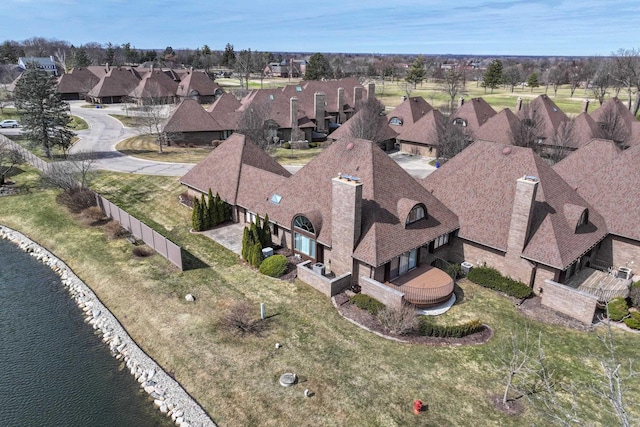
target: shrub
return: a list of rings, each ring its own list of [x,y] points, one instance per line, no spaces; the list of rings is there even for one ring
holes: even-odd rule
[[[58,195],[56,199],[58,203],[64,206],[73,213],[79,213],[88,208],[97,205],[95,194],[92,190],[87,189],[74,188],[72,189],[66,190],[62,193]]]
[[[378,319],[384,328],[388,330],[391,334],[404,335],[414,331],[417,325],[417,320],[414,307],[409,305],[404,305],[400,308],[392,307],[384,307],[377,315]]]
[[[286,149],[290,149],[291,147],[291,146],[290,142],[285,142],[282,144],[282,148]]]
[[[454,280],[455,280],[462,275],[462,270],[460,264],[456,263],[453,263],[448,265],[446,269],[446,273]]]
[[[84,223],[94,226],[95,225],[100,225],[107,221],[108,217],[103,213],[101,208],[97,206],[93,206],[83,210],[81,213],[81,217]]]
[[[639,330],[640,330],[640,312],[632,312],[628,318],[624,319],[624,321],[625,325],[632,329]]]
[[[629,296],[633,306],[637,308],[640,308],[640,281],[636,281],[631,287],[630,293]]]
[[[109,221],[105,226],[105,230],[109,238],[112,239],[124,238],[129,236],[130,232],[125,228],[117,221]]]
[[[288,263],[287,258],[283,255],[274,255],[265,259],[260,265],[259,269],[260,273],[264,274],[271,277],[279,277],[284,274],[287,268]]]
[[[488,267],[478,267],[471,270],[467,276],[468,279],[477,284],[488,288],[500,291],[517,298],[526,298],[532,295],[532,289],[524,283],[502,276],[496,269]]]
[[[357,294],[350,299],[350,302],[354,304],[359,308],[367,311],[376,316],[381,310],[385,308],[384,304],[370,296],[363,294]]]
[[[239,335],[252,334],[259,336],[265,329],[267,324],[264,320],[254,317],[257,310],[258,309],[245,301],[239,301],[230,306],[223,315],[221,319],[221,325],[226,329],[231,332]]]
[[[610,300],[607,305],[607,309],[609,318],[614,321],[620,321],[629,314],[628,306],[626,300],[621,297],[615,297]]]
[[[132,251],[134,256],[142,258],[151,256],[155,253],[154,252],[153,250],[146,246],[135,246]]]
[[[421,316],[418,322],[419,326],[418,329],[420,334],[426,336],[448,338],[460,338],[479,332],[483,326],[481,320],[475,320],[458,325],[448,326],[433,324],[427,316]]]

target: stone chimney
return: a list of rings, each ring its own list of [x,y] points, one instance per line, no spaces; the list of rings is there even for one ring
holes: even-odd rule
[[[357,108],[362,100],[363,96],[363,88],[359,86],[355,86],[357,87],[354,87],[353,101],[354,103],[353,108]]]
[[[331,260],[331,269],[337,276],[352,272],[353,262],[352,256],[356,245],[360,238],[361,232],[362,206],[362,183],[344,175],[332,179],[332,213],[331,228],[332,244],[330,256]],[[357,278],[351,278],[357,282]]]
[[[110,70],[110,67],[108,61],[105,66],[105,67],[107,74]]]
[[[315,112],[316,130],[319,132],[324,132],[326,129],[326,122],[325,118],[326,114],[326,109],[325,94],[321,92],[315,92],[314,97]]]
[[[292,129],[292,134],[294,129],[297,129],[298,123],[298,98],[296,97],[291,97],[290,100],[290,125]]]
[[[340,87],[339,89],[338,87],[337,98],[337,103],[338,119],[338,123],[344,123],[345,119],[344,108],[344,88]]]
[[[520,111],[522,109],[522,105],[523,101],[522,97],[518,97],[516,103],[516,112]]]
[[[367,93],[367,95],[368,99],[372,99],[375,98],[375,83],[372,82],[368,84]]]
[[[513,257],[519,259],[528,240],[531,224],[532,215],[539,181],[537,177],[533,176],[525,176],[517,180],[512,213],[508,237],[507,250],[507,256]]]
[[[589,103],[591,102],[587,98],[583,100],[582,107],[582,113],[587,113],[588,111]]]
[[[462,107],[464,104],[464,99],[461,95],[461,97],[459,97],[458,104],[458,108]]]

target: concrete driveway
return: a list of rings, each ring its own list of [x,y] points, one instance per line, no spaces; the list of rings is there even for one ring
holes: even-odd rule
[[[213,229],[200,232],[226,248],[240,256],[242,253],[242,238],[243,238],[245,223],[226,223]]]

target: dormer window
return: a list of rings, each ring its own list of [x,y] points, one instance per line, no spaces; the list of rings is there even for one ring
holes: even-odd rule
[[[457,118],[453,120],[453,124],[456,125],[464,127],[467,127],[467,122],[465,119],[459,118]]]
[[[584,209],[582,212],[579,220],[577,226],[578,227],[582,225],[587,224],[589,220],[589,216],[588,209]]]
[[[425,218],[426,211],[424,206],[422,205],[415,205],[411,210],[405,221],[405,225],[408,225],[417,221],[421,219]]]
[[[399,118],[398,117],[394,117],[390,119],[389,124],[392,125],[402,126],[403,125],[403,121]]]

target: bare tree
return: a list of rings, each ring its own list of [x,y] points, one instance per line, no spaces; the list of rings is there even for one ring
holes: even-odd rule
[[[498,364],[497,368],[505,377],[502,403],[505,407],[511,402],[521,398],[525,395],[521,386],[527,383],[523,378],[527,375],[529,367],[532,361],[533,350],[530,340],[530,329],[527,325],[523,331],[518,332],[512,331],[501,343],[500,350],[497,356],[497,360]]]
[[[629,132],[623,119],[619,111],[613,103],[610,103],[602,107],[603,111],[600,115],[598,123],[599,128],[598,133],[599,138],[611,140],[613,141],[623,149],[629,136]]]
[[[66,50],[64,50],[60,48],[58,48],[55,52],[54,56],[56,61],[64,71],[65,72],[67,71],[66,54]]]
[[[369,98],[362,101],[356,106],[358,111],[350,121],[349,126],[349,132],[352,137],[369,140],[378,143],[382,143],[384,138],[383,131],[386,121],[384,114],[384,106],[377,98]]]
[[[438,157],[444,161],[449,160],[466,148],[473,140],[473,136],[467,128],[454,123],[443,115],[439,120],[436,116],[438,132],[435,132],[441,136],[441,138],[438,142]]]
[[[542,143],[544,139],[544,121],[540,113],[530,104],[525,104],[522,109],[522,115],[519,123],[516,129],[511,132],[512,145],[531,148],[539,154],[542,150]]]
[[[584,62],[574,61],[567,69],[567,78],[569,83],[570,89],[570,96],[573,97],[576,90],[582,83],[586,79],[585,74],[586,68]]]
[[[278,127],[277,123],[270,119],[271,105],[269,102],[253,102],[244,110],[238,124],[237,131],[243,134],[253,142],[267,152],[275,149],[276,145],[279,140],[277,134]]]
[[[457,94],[464,91],[465,85],[465,76],[463,71],[455,68],[451,68],[444,73],[444,77],[440,83],[440,90],[447,94],[450,98],[450,107],[452,111]]]
[[[66,160],[49,163],[44,175],[45,180],[51,184],[68,192],[72,191],[89,189],[91,183],[96,174],[95,163],[97,159],[95,153],[91,152],[80,151],[76,153],[67,155]]]
[[[159,98],[151,98],[144,107],[144,110],[138,118],[138,122],[140,125],[137,129],[140,134],[154,137],[159,153],[163,153],[163,147],[168,146],[180,140],[183,136],[178,133],[165,132],[164,129],[167,119],[171,113],[172,107],[166,104]]]
[[[9,142],[9,140],[4,137],[0,137],[0,186],[4,185],[6,176],[15,166],[24,162],[24,159],[21,152],[16,149],[14,145]]]
[[[605,58],[595,58],[593,64],[593,73],[591,79],[591,90],[595,98],[598,99],[600,105],[604,104],[604,99],[607,92],[612,83],[611,72],[612,72],[611,61]]]
[[[628,108],[632,111],[637,107],[632,104],[633,89],[636,89],[640,87],[640,51],[633,49],[619,49],[618,51],[612,54],[613,58],[613,73],[614,79],[620,82],[625,89],[627,93]],[[636,106],[638,98],[636,95]]]
[[[566,157],[570,147],[574,146],[575,133],[574,130],[574,121],[565,121],[560,124],[552,139],[552,146],[547,154],[547,158],[550,160],[551,164],[557,163]]]
[[[236,57],[233,67],[235,75],[239,78],[240,82],[240,86],[248,90],[249,81],[251,73],[254,71],[254,53],[252,53],[251,49],[240,51]]]
[[[551,85],[553,89],[554,93],[554,97],[556,97],[559,86],[567,82],[567,74],[566,67],[564,63],[560,63],[555,65],[547,71],[546,75],[546,79],[547,83]]]
[[[510,88],[510,92],[514,92],[514,88],[522,81],[522,77],[519,69],[517,65],[511,65],[513,66],[506,67],[503,72],[502,77],[502,82]]]

